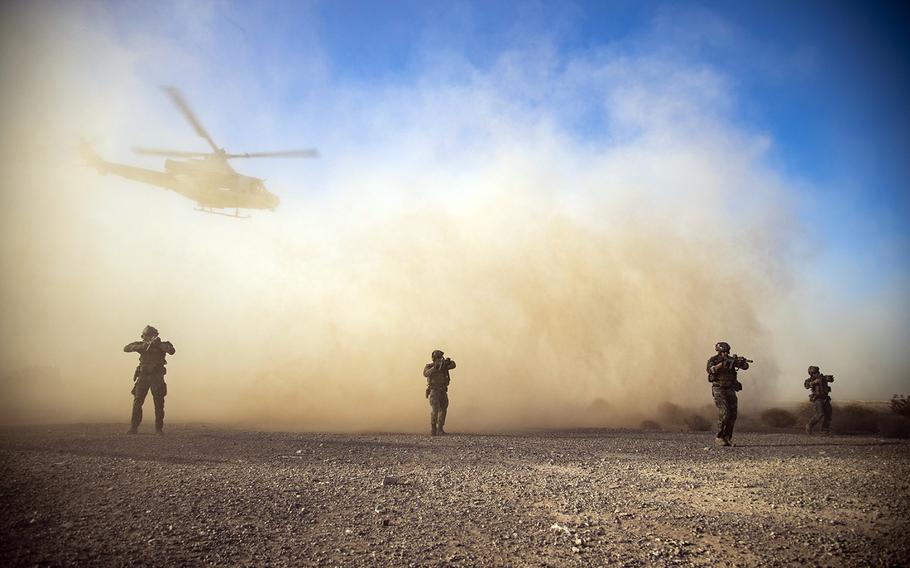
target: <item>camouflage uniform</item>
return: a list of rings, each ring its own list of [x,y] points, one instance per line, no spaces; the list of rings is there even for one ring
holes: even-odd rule
[[[141,422],[143,414],[142,407],[147,394],[151,391],[154,403],[156,433],[162,433],[164,416],[164,405],[167,388],[164,378],[166,371],[166,354],[175,355],[175,349],[171,343],[160,339],[156,330],[149,325],[143,333],[143,341],[138,341],[127,344],[124,348],[124,352],[135,352],[140,354],[140,363],[135,372],[132,393],[134,395],[130,433],[136,433],[137,429]]]
[[[821,374],[819,368],[812,365],[809,369],[809,376],[804,382],[804,387],[812,390],[809,399],[813,404],[814,408],[814,413],[806,428],[807,433],[811,435],[814,428],[820,421],[822,425],[822,432],[827,434],[830,430],[830,424],[832,416],[832,410],[830,394],[831,390],[829,383],[835,381],[833,376]]]
[[[447,358],[443,358],[444,352],[437,350],[432,353],[433,362],[426,364],[422,375],[427,378],[426,396],[431,406],[431,435],[445,435],[444,426],[449,402],[447,392],[450,379],[449,371],[457,366],[455,362]]]
[[[732,435],[738,412],[738,401],[736,392],[743,389],[737,378],[737,367],[744,370],[749,368],[749,363],[741,359],[735,359],[729,355],[729,345],[723,342],[717,343],[718,353],[714,356],[708,359],[706,367],[709,381],[712,385],[712,394],[719,413],[718,424],[718,431],[715,442],[721,445],[731,445]],[[725,346],[725,351],[720,351],[720,346]]]

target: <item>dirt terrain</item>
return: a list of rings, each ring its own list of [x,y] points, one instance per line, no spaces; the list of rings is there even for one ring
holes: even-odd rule
[[[601,430],[503,435],[456,434],[441,438],[410,434],[350,435],[254,432],[193,425],[169,427],[166,437],[123,435],[124,425],[69,425],[0,430],[0,565],[367,565],[371,566],[500,565],[530,566],[653,565],[910,565],[910,443],[855,436],[812,437],[794,434],[740,434],[735,448],[714,447],[709,434]]]

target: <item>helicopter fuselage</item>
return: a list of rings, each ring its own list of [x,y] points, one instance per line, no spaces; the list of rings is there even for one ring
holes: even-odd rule
[[[169,189],[195,201],[200,209],[210,212],[214,209],[235,209],[235,216],[239,216],[239,209],[276,209],[280,202],[277,196],[268,191],[260,178],[239,174],[230,165],[227,160],[245,158],[291,157],[313,158],[319,157],[316,149],[305,149],[237,154],[227,152],[217,145],[190,108],[183,96],[175,86],[162,88],[200,138],[204,138],[212,152],[166,150],[143,148],[133,148],[138,154],[182,158],[165,160],[164,171],[152,170],[103,160],[83,140],[82,151],[86,161],[101,173],[111,173],[133,180]]]
[[[226,163],[219,163],[213,160],[194,160],[184,161],[167,159],[165,163],[165,171],[173,176],[184,195],[191,196],[201,207],[223,208],[275,209],[280,202],[277,196],[268,191],[261,179],[237,173]]]
[[[136,181],[169,189],[194,201],[202,208],[265,209],[274,210],[280,203],[279,197],[268,191],[261,179],[237,173],[229,165],[214,163],[208,160],[166,160],[164,171],[154,170],[106,161],[96,156],[92,156],[91,164],[101,173],[109,173]]]

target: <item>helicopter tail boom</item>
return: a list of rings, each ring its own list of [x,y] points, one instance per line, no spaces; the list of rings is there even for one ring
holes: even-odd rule
[[[172,174],[133,166],[108,162],[104,162],[104,173],[111,173],[125,178],[144,183],[157,186],[176,191],[180,193],[180,186],[177,180]]]
[[[136,181],[158,186],[179,192],[181,189],[175,176],[171,173],[152,170],[107,161],[100,157],[86,141],[81,142],[81,152],[87,165],[97,170],[100,175],[112,174]]]

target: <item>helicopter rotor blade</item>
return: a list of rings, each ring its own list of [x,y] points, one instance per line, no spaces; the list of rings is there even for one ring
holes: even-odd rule
[[[188,158],[209,156],[211,154],[207,152],[181,151],[162,149],[158,149],[141,147],[133,147],[132,149],[134,153],[145,155],[163,156],[170,157],[183,157]]]
[[[181,93],[176,87],[172,86],[161,87],[169,96],[173,102],[192,126],[198,135],[206,140],[215,153],[219,153],[220,149],[215,143],[191,109]]]
[[[319,152],[315,149],[300,149],[298,150],[267,152],[246,153],[238,154],[226,154],[225,157],[229,159],[236,158],[251,158],[274,157],[310,158],[319,158]]]

